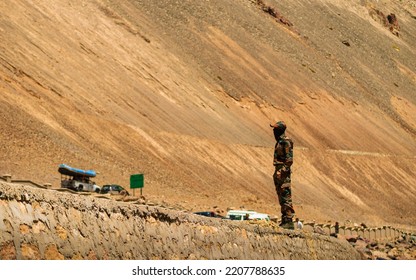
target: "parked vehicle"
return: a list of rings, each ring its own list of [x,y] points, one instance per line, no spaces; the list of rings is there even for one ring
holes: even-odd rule
[[[223,218],[223,217],[219,215],[212,211],[203,211],[199,212],[194,212],[194,214],[208,217]]]
[[[270,221],[270,216],[268,214],[260,213],[257,213],[249,215],[249,220],[263,220]]]
[[[65,179],[61,181],[61,187],[71,189],[77,191],[83,191],[100,193],[101,188],[93,182],[89,181],[86,180],[82,178],[78,178],[74,177],[74,178]]]
[[[121,194],[123,195],[125,194],[129,195],[129,193],[126,189],[119,185],[113,184],[109,184],[107,185],[103,185],[102,189],[101,187],[101,192],[102,194],[111,193]]]
[[[249,210],[231,210],[227,212],[226,218],[232,220],[265,220],[270,221],[270,218],[268,214],[260,213],[255,212],[257,211]]]
[[[83,191],[94,192],[99,193],[101,190],[100,186],[97,185],[90,179],[96,176],[96,172],[92,170],[84,170],[71,167],[65,164],[61,164],[58,169],[58,172],[61,173],[61,187],[71,189],[75,191]]]

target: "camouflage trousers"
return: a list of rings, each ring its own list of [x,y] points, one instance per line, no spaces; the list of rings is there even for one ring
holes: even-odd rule
[[[295,213],[292,203],[291,190],[291,170],[286,171],[284,168],[280,168],[276,167],[273,177],[275,187],[279,202],[281,208],[282,222],[292,221]]]

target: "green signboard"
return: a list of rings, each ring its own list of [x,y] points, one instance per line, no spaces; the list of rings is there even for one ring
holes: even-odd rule
[[[130,187],[131,189],[142,188],[144,187],[144,174],[135,174],[130,176]]]

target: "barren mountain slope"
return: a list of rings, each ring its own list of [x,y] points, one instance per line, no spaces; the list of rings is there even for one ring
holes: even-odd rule
[[[252,0],[166,1],[134,0],[54,1],[23,1],[0,2],[0,144],[0,172],[59,186],[58,164],[62,163],[98,171],[97,184],[116,183],[128,186],[130,174],[145,173],[144,195],[169,204],[178,204],[188,210],[203,210],[217,206],[221,209],[242,206],[277,215],[279,210],[271,176],[273,172],[272,159],[274,140],[268,124],[282,118],[288,125],[287,133],[295,140],[295,163],[293,169],[293,197],[298,216],[305,219],[365,222],[369,224],[391,223],[406,226],[415,226],[416,172],[416,49],[416,9],[414,1],[256,1]],[[399,36],[394,35],[386,24],[387,15],[395,13],[400,26]]]

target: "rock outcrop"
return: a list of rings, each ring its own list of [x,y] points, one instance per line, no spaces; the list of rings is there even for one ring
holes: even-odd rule
[[[130,202],[121,202],[94,195],[83,195],[49,189],[42,189],[24,185],[0,182],[0,259],[215,259],[360,259],[360,254],[347,241],[316,234],[282,230],[273,223],[249,223],[201,217],[188,213]]]

